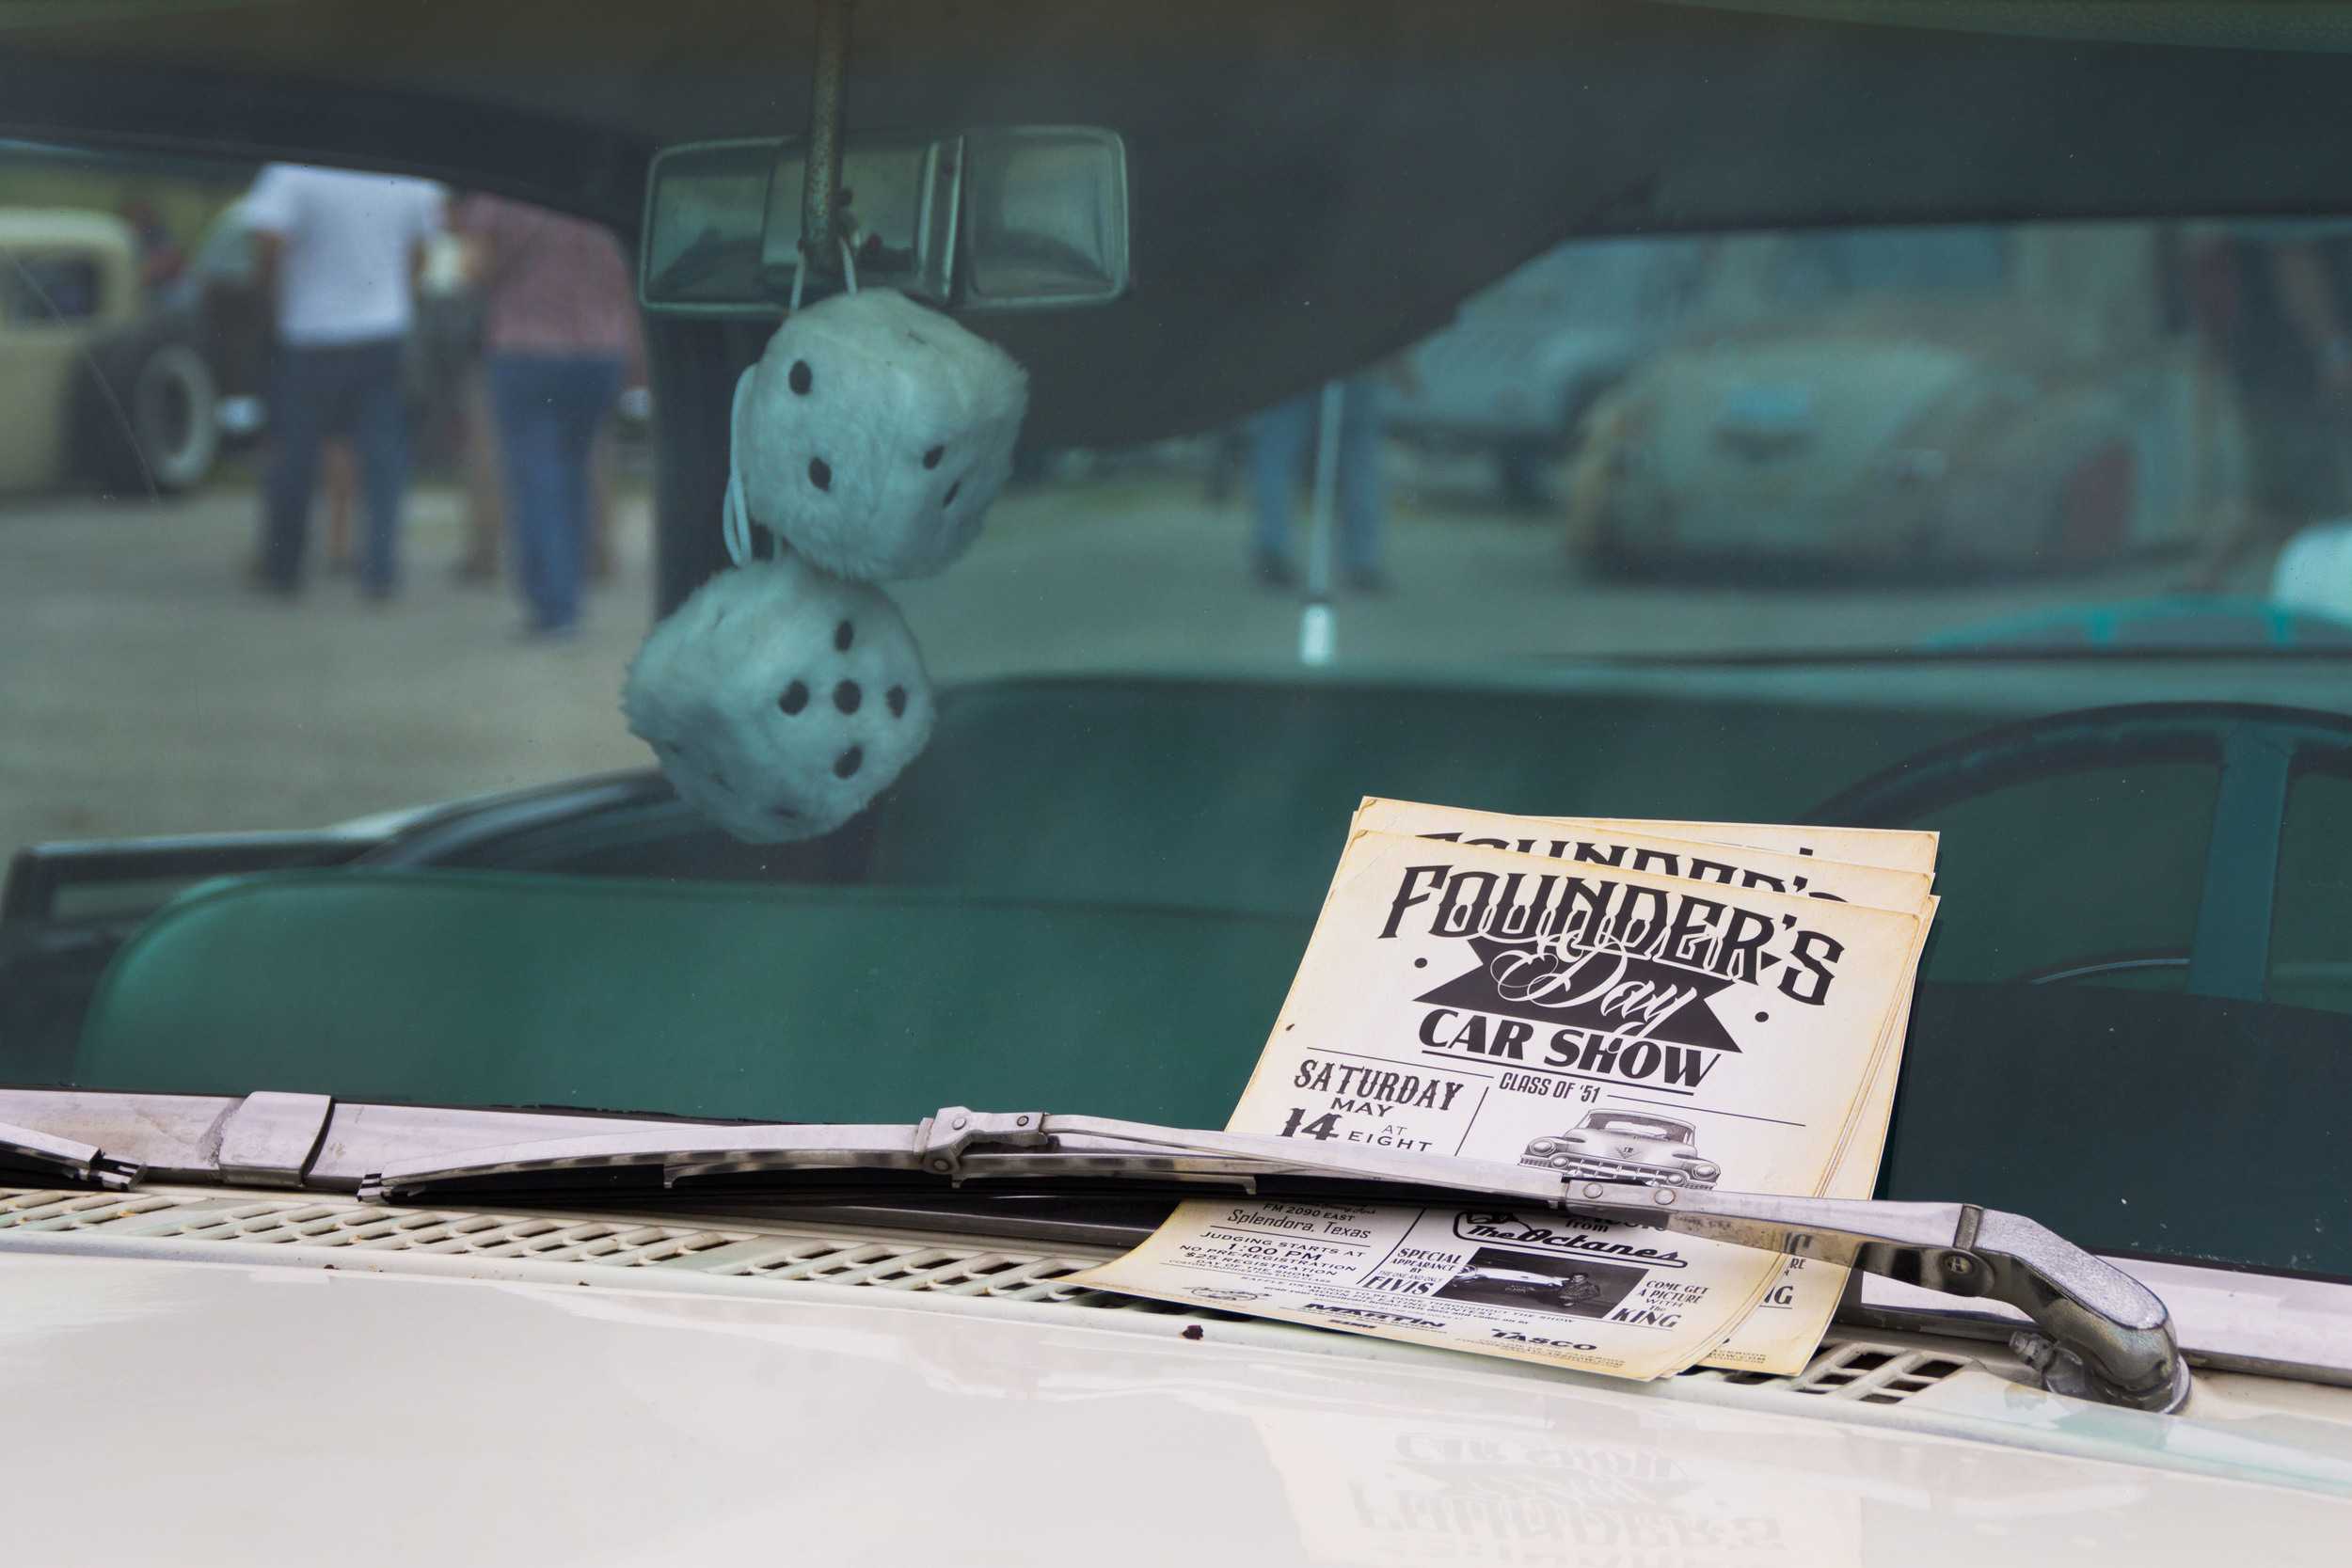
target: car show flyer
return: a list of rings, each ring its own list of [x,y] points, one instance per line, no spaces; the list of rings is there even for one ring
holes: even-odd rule
[[[1747,847],[1870,866],[1932,874],[1940,835],[1931,831],[1843,828],[1789,825],[1605,818],[1523,817],[1514,819],[1531,825],[1575,824],[1585,828],[1629,832],[1691,841]]]
[[[1914,912],[1922,917],[1918,942],[1923,945],[1935,908],[1931,876],[1764,850],[1726,842],[1708,844],[1639,835],[1629,831],[1645,824],[1596,819],[1526,817],[1368,797],[1359,805],[1354,826],[1581,861],[1629,865],[1704,880],[1733,881]],[[1817,1349],[1842,1295],[1848,1269],[1791,1256],[1757,1307],[1700,1364],[1784,1375],[1801,1373]],[[1874,1189],[1900,1069],[1915,952],[1891,1025],[1851,1129],[1820,1196],[1867,1198]],[[1819,832],[1773,825],[1676,824],[1680,827],[1762,838]],[[1878,833],[1873,846],[1896,859],[1917,860],[1914,847],[1889,842],[1906,837],[1925,841],[1927,863],[1932,866],[1935,834]]]
[[[1296,977],[1228,1130],[1529,1164],[1602,1179],[1814,1194],[1829,1180],[1892,1027],[1917,948],[1920,916],[1851,902],[1369,831],[1352,834]],[[1089,1285],[1638,1378],[1677,1371],[1719,1345],[1784,1272],[1778,1255],[1548,1210],[1515,1213],[1500,1204],[1409,1206],[1255,1199],[1186,1202],[1140,1248],[1083,1276]]]
[[[1933,878],[1925,871],[1898,869],[1722,839],[1708,840],[1667,832],[1667,826],[1617,820],[1522,816],[1368,797],[1359,805],[1350,830],[1391,832],[1545,857],[1857,903],[1875,908],[1917,912],[1930,897]],[[1747,830],[1759,836],[1790,832],[1812,833],[1818,830],[1780,830],[1759,825]],[[1931,858],[1934,834],[1918,834],[1928,841]],[[1691,831],[1708,825],[1671,824]]]

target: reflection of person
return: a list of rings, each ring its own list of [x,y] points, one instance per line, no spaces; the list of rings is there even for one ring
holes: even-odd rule
[[[470,269],[484,293],[490,404],[503,459],[507,520],[533,633],[563,635],[576,625],[594,507],[592,458],[597,436],[617,398],[636,339],[629,265],[610,232],[593,224],[485,194],[460,204],[457,225],[470,247]]]
[[[353,546],[353,512],[358,485],[358,459],[349,440],[334,436],[322,447],[319,471],[326,520],[326,556],[328,571],[345,575],[355,569],[357,559]]]
[[[127,198],[119,208],[119,215],[132,230],[137,248],[142,287],[151,290],[170,282],[184,271],[187,259],[152,201],[143,196]]]
[[[464,550],[453,571],[458,581],[469,583],[493,583],[501,577],[503,558],[502,538],[506,526],[496,422],[491,412],[486,366],[478,363],[465,372],[461,383],[461,458],[465,483]],[[590,521],[586,573],[590,582],[610,582],[616,569],[613,541],[615,438],[610,422],[598,433],[590,456]]]
[[[273,452],[264,491],[264,527],[257,578],[264,588],[290,594],[298,586],[322,447],[329,436],[348,435],[357,452],[368,522],[360,563],[361,589],[372,598],[389,597],[397,583],[397,536],[407,471],[403,353],[412,318],[412,289],[428,238],[441,227],[442,198],[437,188],[420,180],[275,164],[265,169],[244,203],[263,291],[273,301],[278,343],[270,401]]]
[[[2297,531],[2341,513],[2346,504],[2346,413],[2352,399],[2352,241],[2341,234],[2284,229],[2274,232],[2238,235],[2208,245],[2192,262],[2191,304],[2208,355],[2234,384],[2244,413],[2249,471],[2245,494],[2217,532],[2193,580],[2197,588],[2217,589],[2237,562],[2253,550],[2280,545]]]
[[[1380,531],[1384,503],[1381,454],[1384,388],[1377,374],[1356,375],[1343,384],[1337,440],[1338,565],[1342,583],[1362,592],[1378,592],[1387,586],[1381,563]],[[1319,388],[1261,412],[1248,421],[1248,462],[1255,515],[1254,566],[1260,581],[1270,587],[1288,588],[1298,580],[1289,544],[1291,517],[1301,467],[1312,450],[1320,419],[1321,396]]]

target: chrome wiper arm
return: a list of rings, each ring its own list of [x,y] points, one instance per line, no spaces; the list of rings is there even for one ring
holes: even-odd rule
[[[2188,1397],[2190,1375],[2163,1301],[2140,1282],[2027,1217],[1970,1204],[1830,1199],[1574,1182],[1565,1207],[1625,1221],[1840,1264],[1947,1294],[1994,1299],[2026,1313],[2041,1332],[2014,1335],[2011,1345],[2054,1391],[2098,1402],[2162,1412],[2177,1411]]]
[[[113,1158],[95,1146],[9,1124],[0,1122],[0,1166],[34,1170],[45,1175],[83,1182],[101,1189],[119,1191],[129,1188],[140,1176],[143,1168],[135,1163]]]
[[[2025,1313],[2042,1332],[2019,1337],[2017,1348],[2056,1392],[2156,1412],[2179,1409],[2190,1383],[2164,1303],[2137,1281],[2027,1218],[1978,1206],[1796,1197],[1600,1182],[1513,1164],[1059,1114],[986,1113],[948,1106],[916,1124],[775,1124],[683,1132],[672,1127],[482,1149],[453,1159],[390,1164],[361,1181],[360,1197],[382,1202],[485,1180],[659,1166],[666,1186],[723,1175],[841,1170],[905,1171],[961,1180],[1019,1177],[1125,1177],[1252,1184],[1261,1177],[1301,1176],[1416,1189],[1435,1196],[1540,1205],[1841,1264],[1950,1294],[1998,1300]]]

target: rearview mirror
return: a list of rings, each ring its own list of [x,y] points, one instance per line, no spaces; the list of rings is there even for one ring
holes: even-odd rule
[[[1124,293],[1129,278],[1125,149],[1116,133],[1096,128],[1025,126],[972,129],[947,135],[873,135],[850,138],[842,159],[842,201],[855,224],[854,273],[858,285],[894,288],[945,309],[965,310],[1065,309],[1107,303]],[[799,278],[802,198],[806,175],[805,143],[798,137],[688,144],[660,151],[652,162],[640,260],[640,299],[656,313],[771,316],[786,307],[799,283],[807,298],[839,286],[825,273]]]

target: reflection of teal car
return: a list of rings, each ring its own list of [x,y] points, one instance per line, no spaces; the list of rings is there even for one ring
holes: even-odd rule
[[[1492,456],[1503,498],[1518,505],[1535,505],[1545,498],[1550,466],[1572,450],[1582,418],[1596,399],[1625,375],[1687,311],[1701,281],[1701,241],[1675,238],[1585,242],[1549,251],[1463,304],[1454,323],[1409,352],[1410,376],[1388,398],[1388,428],[1404,440],[1437,450],[1474,450]]]

